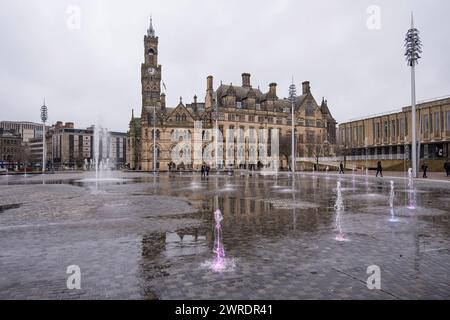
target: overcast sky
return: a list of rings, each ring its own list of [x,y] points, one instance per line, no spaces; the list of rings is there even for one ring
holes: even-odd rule
[[[417,71],[417,96],[419,100],[450,95],[450,0],[387,1],[341,0],[316,1],[282,0],[272,1],[228,0],[224,1],[212,0],[173,1],[77,0],[0,0],[0,120],[16,120],[39,121],[39,111],[44,95],[49,109],[49,122],[74,121],[76,127],[84,128],[100,119],[104,126],[117,131],[127,131],[132,108],[140,116],[141,104],[140,65],[143,60],[143,37],[152,14],[156,32],[159,37],[159,62],[163,67],[163,80],[167,87],[166,93],[169,107],[176,106],[181,95],[184,102],[191,102],[194,94],[204,101],[207,75],[213,75],[215,88],[221,81],[240,85],[242,72],[250,72],[252,85],[266,91],[270,82],[278,82],[278,96],[286,97],[292,74],[300,92],[302,81],[310,80],[312,91],[319,103],[322,96],[326,97],[332,113],[339,122],[362,116],[398,109],[410,103],[410,71],[404,60],[404,36],[410,24],[410,11],[414,11],[416,25],[420,30],[425,50]],[[377,30],[377,14],[367,14],[370,5],[377,5],[381,10],[379,26]],[[80,24],[77,26],[77,7],[80,11]]]

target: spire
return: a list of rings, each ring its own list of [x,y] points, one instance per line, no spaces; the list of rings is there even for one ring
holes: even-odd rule
[[[151,37],[155,37],[155,31],[153,27],[152,20],[152,16],[150,16],[150,22],[149,29],[147,31],[147,36]]]
[[[132,119],[134,119],[134,109],[132,109]]]
[[[413,12],[411,12],[411,29],[415,28],[414,27],[414,21]]]

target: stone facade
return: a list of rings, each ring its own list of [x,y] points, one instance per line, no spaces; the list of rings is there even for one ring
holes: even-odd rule
[[[210,144],[215,142],[214,134],[208,134],[208,130],[215,128],[215,119],[218,118],[218,127],[224,138],[232,129],[235,140],[240,128],[246,136],[242,151],[245,160],[239,164],[231,161],[231,166],[249,168],[250,164],[249,132],[265,129],[269,132],[274,129],[278,129],[280,146],[290,140],[291,132],[291,102],[285,98],[279,98],[276,83],[269,84],[268,92],[264,92],[259,88],[252,87],[250,74],[242,73],[242,82],[241,86],[221,84],[215,90],[212,76],[207,76],[206,87],[206,94],[204,102],[199,102],[196,95],[191,103],[183,103],[182,98],[175,108],[166,107],[165,95],[161,90],[162,68],[158,63],[158,39],[151,23],[144,38],[144,62],[141,67],[142,105],[141,115],[138,119],[133,114],[129,125],[128,138],[127,160],[131,169],[153,171],[153,156],[156,155],[156,166],[158,170],[167,170],[171,168],[188,169],[198,169],[203,161],[182,162],[177,164],[173,162],[174,149],[180,141],[193,143],[196,138],[194,126],[201,124],[201,152]],[[310,83],[306,80],[302,85],[301,95],[297,96],[294,103],[295,113],[295,132],[297,156],[311,155],[326,143],[328,153],[333,153],[336,140],[336,122],[331,114],[324,97],[319,105],[311,92]],[[225,150],[226,144],[224,140],[223,145],[224,149],[217,153],[223,155],[223,161],[218,165],[230,165],[230,158],[235,156],[241,150]],[[288,167],[288,156],[283,157],[281,151],[279,166]],[[192,153],[190,158],[195,159],[195,148],[187,148],[185,152]],[[180,137],[177,132],[180,128],[185,134]],[[156,144],[156,150],[152,149]]]

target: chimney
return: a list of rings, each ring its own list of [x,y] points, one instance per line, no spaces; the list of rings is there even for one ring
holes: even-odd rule
[[[270,83],[269,86],[269,95],[273,97],[276,97],[276,90],[277,84],[275,83]]]
[[[212,91],[213,89],[213,75],[212,77],[211,75],[207,77],[207,91],[210,90]]]
[[[73,129],[74,127],[74,123],[72,122],[66,122],[65,125],[66,128]]]
[[[310,93],[310,82],[308,81],[306,81],[302,83],[302,94],[305,95]]]
[[[163,93],[160,95],[160,99],[162,107],[164,108],[166,103],[166,97],[165,93]]]
[[[242,87],[246,87],[249,88],[251,87],[250,80],[251,75],[248,73],[243,73],[242,76]]]
[[[194,102],[193,106],[194,104],[193,109],[196,113],[197,111],[197,97],[198,96],[194,95]]]

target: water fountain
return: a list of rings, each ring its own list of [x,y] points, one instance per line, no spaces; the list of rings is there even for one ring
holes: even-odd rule
[[[233,271],[235,267],[235,263],[234,259],[225,258],[225,252],[222,240],[222,228],[221,223],[223,219],[223,216],[219,208],[214,213],[215,226],[214,227],[214,245],[213,247],[214,259],[209,261],[204,262],[201,266],[209,269],[215,272],[228,272]]]
[[[218,208],[214,213],[214,218],[216,223],[215,226],[214,233],[215,235],[213,252],[215,253],[215,260],[213,266],[214,271],[220,271],[224,269],[225,265],[225,253],[222,241],[222,235],[221,222],[223,219],[223,217],[220,210]]]
[[[389,221],[394,222],[398,221],[399,220],[395,217],[394,202],[395,195],[394,188],[394,181],[390,181],[390,193],[389,198],[390,212],[391,216],[389,220]]]
[[[341,215],[345,208],[344,205],[342,196],[341,183],[339,180],[337,183],[337,187],[336,191],[337,195],[336,201],[334,207],[336,214],[335,223],[336,229],[338,233],[335,238],[336,241],[347,241],[342,230],[342,228]]]
[[[95,182],[95,183],[103,181],[120,181],[124,179],[119,178],[115,178],[111,177],[110,154],[109,145],[109,133],[106,128],[103,128],[98,124],[94,126],[93,145],[93,159],[89,160],[85,159],[85,165],[86,169],[90,170],[91,169],[95,170],[95,178],[87,178],[79,180],[82,182]]]
[[[415,208],[413,197],[414,189],[413,183],[413,179],[412,168],[409,168],[408,171],[408,186],[409,190],[407,191],[408,197],[408,201],[407,208],[411,210],[414,210]]]

